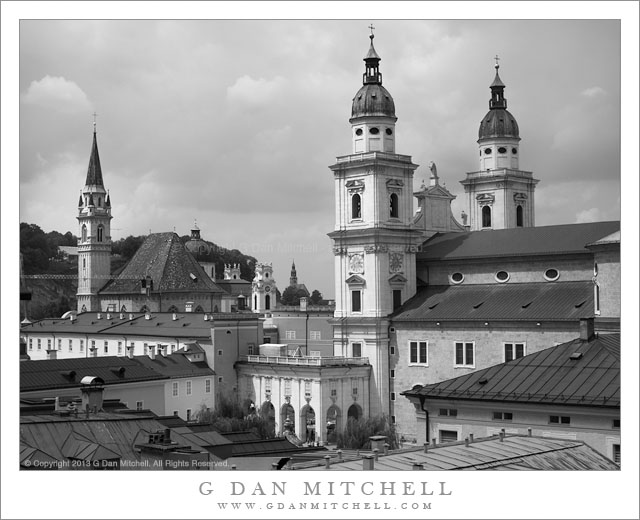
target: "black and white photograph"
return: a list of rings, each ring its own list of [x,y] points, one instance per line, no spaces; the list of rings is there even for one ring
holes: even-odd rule
[[[638,518],[638,4],[634,2],[344,2],[132,2],[2,2],[2,302],[3,518],[163,518],[330,517],[381,518]]]

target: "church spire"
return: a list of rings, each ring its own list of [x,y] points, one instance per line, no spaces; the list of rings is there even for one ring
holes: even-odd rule
[[[298,284],[297,274],[295,265],[295,261],[293,259],[292,263],[290,279],[290,286],[296,287]]]
[[[505,85],[499,76],[499,64],[498,62],[500,58],[496,54],[495,58],[496,62],[495,66],[496,72],[494,80],[490,87],[492,95],[489,106],[490,106],[490,109],[495,109],[499,108],[506,109],[507,107],[507,101],[504,97],[504,91]]]
[[[370,39],[370,45],[369,50],[363,61],[365,61],[365,72],[363,75],[363,85],[374,84],[382,85],[382,76],[379,70],[379,63],[381,59],[375,50],[373,42],[374,36],[373,32],[374,26],[370,24],[371,33],[369,37]]]
[[[101,168],[98,150],[96,132],[96,124],[94,119],[94,127],[92,148],[90,158],[86,180],[86,186],[103,186],[103,181]]]

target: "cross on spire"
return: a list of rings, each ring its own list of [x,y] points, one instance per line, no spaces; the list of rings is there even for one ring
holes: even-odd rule
[[[93,116],[93,120],[94,134],[96,131],[96,120],[97,114],[94,110]]]
[[[498,55],[496,53],[496,56],[494,58],[496,62],[495,66],[497,70],[498,67],[499,69],[499,64],[498,62],[500,59]]]
[[[371,35],[369,36],[373,37],[373,32],[375,28],[372,23],[367,27],[370,29],[371,33]]]

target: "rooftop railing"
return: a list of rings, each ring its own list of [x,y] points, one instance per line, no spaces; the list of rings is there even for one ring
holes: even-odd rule
[[[411,156],[377,151],[355,154],[337,157],[337,163],[349,163],[372,159],[389,159],[409,163],[411,163]]]
[[[305,357],[283,356],[271,356],[249,355],[240,357],[240,361],[251,363],[276,364],[285,365],[310,366],[322,366],[369,365],[368,358],[362,357],[351,358],[345,357]]]

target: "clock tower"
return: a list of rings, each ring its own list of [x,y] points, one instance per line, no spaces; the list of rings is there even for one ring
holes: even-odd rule
[[[389,414],[388,322],[385,318],[416,292],[415,255],[421,234],[413,225],[413,173],[417,167],[409,156],[396,154],[395,125],[397,120],[393,98],[383,86],[379,65],[380,59],[374,47],[372,33],[369,50],[364,59],[363,85],[353,99],[351,117],[352,154],[339,157],[330,168],[334,173],[336,222],[334,231],[330,233],[335,257],[335,283],[336,305],[334,317],[334,355],[367,358],[372,367],[369,415]]]
[[[257,263],[255,267],[255,275],[252,284],[252,310],[257,313],[269,312],[276,308],[276,283],[273,277],[273,269],[271,263]]]

